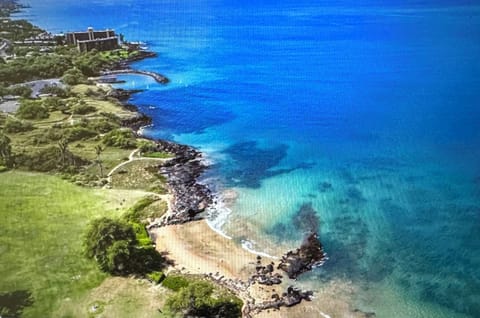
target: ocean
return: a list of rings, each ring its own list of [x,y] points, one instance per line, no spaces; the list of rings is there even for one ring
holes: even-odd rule
[[[229,193],[229,202],[213,211],[209,222],[241,244],[262,253],[275,253],[278,246],[296,246],[309,230],[318,230],[329,258],[325,265],[300,278],[299,282],[320,292],[335,281],[347,295],[351,308],[376,313],[376,317],[480,317],[480,3],[476,1],[312,1],[246,1],[90,0],[78,1],[34,0],[27,11],[19,15],[52,32],[111,27],[131,41],[142,41],[159,56],[133,64],[136,68],[156,71],[170,78],[172,83],[164,86],[141,76],[124,76],[129,81],[123,87],[147,89],[130,100],[153,119],[153,125],[143,132],[150,137],[164,138],[198,147],[213,165],[204,178],[216,191]],[[328,313],[335,317],[348,317],[348,313]]]

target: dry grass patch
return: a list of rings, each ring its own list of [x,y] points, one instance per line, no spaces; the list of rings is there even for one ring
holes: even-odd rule
[[[159,161],[155,160],[141,159],[143,160],[135,160],[126,164],[116,171],[111,177],[111,184],[114,188],[133,189],[140,189],[160,193],[165,193],[165,178],[157,173],[158,169]],[[164,191],[156,191],[151,187],[158,187],[163,188]]]
[[[132,278],[114,277],[109,277],[103,281],[101,285],[94,289],[82,299],[66,303],[58,310],[57,317],[90,317],[115,318],[130,317],[147,318],[162,317],[160,310],[163,307],[168,291],[159,285],[154,285],[144,280],[140,280]]]

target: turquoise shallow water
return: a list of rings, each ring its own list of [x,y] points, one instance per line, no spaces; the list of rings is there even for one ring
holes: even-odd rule
[[[335,280],[349,281],[358,288],[351,300],[353,308],[376,312],[378,317],[478,317],[480,312],[480,135],[478,128],[480,121],[480,7],[473,1],[409,1],[384,3],[377,1],[358,3],[350,1],[316,3],[307,1],[264,2],[206,1],[93,1],[56,3],[52,0],[32,4],[27,16],[43,27],[55,31],[75,29],[113,27],[129,39],[146,41],[148,46],[159,53],[159,57],[136,63],[137,68],[156,70],[172,79],[172,84],[163,87],[141,76],[128,77],[128,87],[149,89],[131,100],[154,119],[154,126],[145,130],[149,136],[167,138],[199,147],[213,160],[214,166],[207,176],[222,188],[232,188],[239,194],[224,229],[236,239],[255,239],[255,233],[268,236],[275,244],[258,240],[255,249],[267,251],[278,243],[300,241],[303,233],[313,228],[319,230],[329,258],[324,266],[300,279],[318,289]],[[248,230],[236,223],[232,231],[232,221],[249,224]],[[48,10],[54,2],[57,10]]]

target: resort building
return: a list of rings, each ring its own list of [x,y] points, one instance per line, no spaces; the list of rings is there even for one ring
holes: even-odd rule
[[[94,31],[92,27],[89,27],[86,32],[70,32],[65,34],[65,40],[67,44],[72,45],[76,45],[78,49],[82,52],[89,51],[95,49],[102,51],[117,49],[119,46],[118,42],[118,38],[113,30],[108,29],[101,31]]]

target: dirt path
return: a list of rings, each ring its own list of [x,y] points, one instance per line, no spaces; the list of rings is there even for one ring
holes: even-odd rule
[[[173,158],[160,158],[140,157],[135,157],[135,156],[140,150],[141,149],[136,149],[130,153],[128,159],[128,161],[125,161],[119,164],[110,170],[110,171],[107,175],[108,178],[120,168],[129,163],[135,161],[145,160],[158,161],[165,162]],[[110,179],[109,182],[110,184]]]

